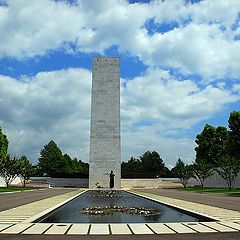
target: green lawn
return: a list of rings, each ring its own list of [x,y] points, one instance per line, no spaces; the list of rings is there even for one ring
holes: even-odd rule
[[[10,187],[8,188],[4,187],[0,187],[0,193],[3,192],[11,192],[20,191],[24,191],[37,189],[39,188],[29,188],[15,187]]]
[[[233,195],[240,195],[240,189],[237,189],[229,190],[225,188],[203,188],[203,189],[200,187],[194,187],[190,188],[179,188],[176,190],[182,191],[186,191],[202,193],[223,193]]]

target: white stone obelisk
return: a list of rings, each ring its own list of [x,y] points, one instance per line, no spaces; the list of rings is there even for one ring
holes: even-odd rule
[[[91,110],[90,144],[90,158],[89,181],[89,188],[96,188],[97,183],[102,187],[109,187],[109,183],[110,179],[109,175],[112,170],[115,175],[114,180],[114,188],[121,188],[121,164],[120,129],[120,62],[118,57],[95,57],[93,60],[92,85]]]

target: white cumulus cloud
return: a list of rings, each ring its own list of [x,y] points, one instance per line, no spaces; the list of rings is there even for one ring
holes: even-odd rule
[[[158,122],[160,129],[164,129],[165,134],[169,128],[169,130],[185,128],[184,129],[190,128],[195,124],[204,119],[206,119],[218,112],[227,104],[239,101],[240,97],[238,94],[234,95],[231,91],[210,85],[206,86],[202,88],[196,84],[193,80],[178,80],[167,72],[159,69],[150,69],[142,76],[138,77],[126,82],[126,88],[122,88],[122,100],[123,116],[127,124],[130,123],[135,123],[142,120],[148,120]]]
[[[88,162],[89,157],[89,136],[90,112],[91,71],[79,68],[71,68],[48,72],[40,72],[33,77],[22,76],[20,80],[0,75],[0,125],[9,138],[10,144],[9,148],[12,155],[21,155],[26,154],[35,163],[42,147],[52,139],[58,143],[63,152]],[[202,89],[191,80],[178,80],[168,72],[154,68],[147,71],[144,75],[128,80],[122,79],[121,100],[122,132],[122,160],[127,160],[132,156],[137,156],[150,149],[159,151],[168,165],[174,165],[177,156],[181,157],[190,163],[194,157],[194,139],[182,134],[195,124],[214,115],[228,104],[239,100],[239,96],[233,92],[209,85]]]
[[[70,53],[83,52],[87,53],[92,52],[104,53],[104,51],[113,46],[117,46],[120,53],[128,53],[139,58],[143,62],[148,65],[174,68],[178,69],[184,74],[197,74],[207,81],[225,77],[236,78],[240,76],[238,51],[240,51],[240,42],[234,38],[239,35],[239,20],[240,2],[236,0],[206,0],[191,4],[182,0],[162,1],[155,0],[148,3],[140,3],[130,4],[126,0],[112,1],[88,1],[80,0],[74,5],[69,5],[67,1],[33,0],[7,0],[7,6],[0,6],[0,57],[8,56],[20,59],[48,54],[51,50],[61,49]],[[161,24],[168,24],[176,22],[176,28],[161,30]],[[149,27],[146,24],[149,20],[153,20],[153,26]],[[154,33],[149,33],[150,29]]]
[[[0,124],[9,137],[10,145],[10,151],[12,154],[21,155],[25,154],[32,157],[32,161],[36,162],[40,149],[52,139],[56,141],[64,152],[66,152],[73,156],[81,157],[83,160],[88,161],[89,141],[90,98],[91,80],[91,74],[88,70],[71,68],[73,69],[66,69],[50,72],[43,72],[39,73],[30,79],[25,76],[21,81],[0,75]]]

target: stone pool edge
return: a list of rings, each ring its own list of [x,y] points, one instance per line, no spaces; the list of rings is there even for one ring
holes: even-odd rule
[[[182,211],[188,212],[202,216],[207,218],[212,219],[215,221],[240,221],[240,212],[232,210],[221,208],[203,204],[191,202],[173,198],[163,196],[149,193],[147,193],[135,190],[127,190],[127,192],[134,194],[138,196],[152,200],[156,202],[158,202],[174,208],[184,210]]]
[[[84,190],[79,193],[78,193],[75,195],[63,201],[58,204],[47,209],[38,214],[31,217],[21,222],[22,223],[32,223],[37,220],[42,218],[42,217],[55,210],[58,208],[59,208],[72,200],[81,195],[87,191],[89,190]]]
[[[40,218],[46,214],[58,208],[64,204],[70,201],[76,197],[82,194],[87,190],[85,189],[77,189],[79,190],[74,189],[73,191],[67,193],[61,194],[51,197],[36,201],[16,207],[2,211],[0,213],[0,224],[8,224],[27,223],[32,222]]]

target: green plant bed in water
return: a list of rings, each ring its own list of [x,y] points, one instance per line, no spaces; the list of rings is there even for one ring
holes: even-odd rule
[[[92,193],[92,197],[95,198],[116,198],[123,197],[123,195],[119,194],[119,191],[111,190],[95,190],[91,191]]]
[[[4,187],[0,187],[0,193],[3,192],[10,192],[23,191],[34,190],[39,188],[29,188],[15,187],[8,187],[10,188]]]
[[[142,207],[141,208],[135,207],[131,207],[113,206],[107,206],[105,207],[99,207],[83,208],[83,209],[82,213],[90,215],[108,215],[116,213],[122,213],[134,215],[134,214],[146,216],[151,216],[160,215],[161,213],[161,212],[155,209],[151,209]]]

